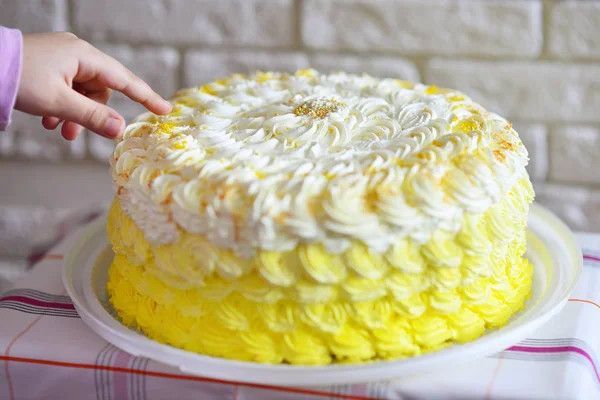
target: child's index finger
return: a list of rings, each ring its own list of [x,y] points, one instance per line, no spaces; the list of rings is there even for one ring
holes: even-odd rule
[[[96,70],[96,77],[101,83],[114,90],[121,92],[131,99],[141,104],[150,111],[162,115],[167,114],[171,111],[172,107],[171,103],[164,99],[158,94],[145,82],[115,59],[99,51],[98,52],[98,59],[94,61],[98,63],[92,67]]]

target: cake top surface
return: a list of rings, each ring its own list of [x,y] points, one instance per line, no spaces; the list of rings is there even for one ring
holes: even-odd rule
[[[423,242],[437,229],[458,230],[464,213],[483,213],[526,174],[527,151],[506,119],[488,111],[460,92],[398,80],[340,73],[324,75],[310,69],[291,73],[257,73],[248,76],[237,75],[176,93],[172,99],[173,111],[167,117],[144,113],[128,126],[123,136],[117,143],[110,160],[114,182],[121,205],[153,243],[162,244],[176,241],[181,230],[204,235],[214,244],[247,256],[257,248],[268,250],[290,250],[300,243],[322,242],[330,252],[342,252],[355,239],[378,251],[384,251],[399,237],[409,236]]]

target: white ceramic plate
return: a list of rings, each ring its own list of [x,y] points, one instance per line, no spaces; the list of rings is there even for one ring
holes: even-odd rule
[[[352,365],[314,366],[268,365],[248,362],[234,361],[195,354],[156,342],[133,330],[126,327],[111,315],[106,292],[107,273],[113,254],[108,244],[105,231],[105,218],[100,218],[80,231],[79,235],[65,261],[63,276],[64,285],[82,319],[89,327],[106,340],[125,351],[136,356],[142,356],[177,367],[183,372],[211,378],[255,383],[290,386],[294,385],[303,386],[358,383],[368,381],[385,380],[450,366],[455,363],[468,361],[498,352],[518,342],[557,313],[564,307],[580,273],[582,266],[581,252],[568,228],[552,214],[540,206],[533,204],[528,223],[528,257],[534,265],[534,273],[532,297],[523,310],[513,317],[505,327],[488,333],[475,341],[461,345],[456,345],[427,355],[401,360]]]

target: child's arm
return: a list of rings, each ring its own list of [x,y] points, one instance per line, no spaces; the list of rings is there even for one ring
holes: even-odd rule
[[[4,131],[10,122],[11,112],[14,106],[17,92],[21,67],[21,54],[22,42],[21,33],[17,30],[0,27],[0,131]]]
[[[105,105],[110,97],[111,89],[120,91],[133,100],[139,102],[155,114],[167,114],[171,109],[170,103],[164,100],[139,78],[117,61],[98,50],[88,43],[69,33],[47,33],[23,36],[21,76],[16,98],[15,108],[24,112],[42,117],[42,124],[47,129],[55,129],[62,121],[62,136],[69,140],[75,139],[80,131],[85,127],[100,135],[111,138],[119,136],[125,127],[125,121],[116,111]],[[0,55],[0,64],[5,63]]]

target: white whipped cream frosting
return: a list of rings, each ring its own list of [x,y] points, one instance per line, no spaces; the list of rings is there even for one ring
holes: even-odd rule
[[[330,253],[345,251],[353,240],[362,241],[373,251],[383,252],[398,238],[408,237],[424,243],[436,229],[458,231],[465,213],[482,214],[524,176],[528,155],[518,135],[504,118],[489,112],[461,93],[403,81],[338,73],[325,76],[308,69],[292,75],[276,73],[259,73],[249,76],[238,75],[203,86],[180,91],[173,98],[174,110],[168,117],[145,113],[130,124],[116,146],[110,160],[112,174],[121,206],[143,231],[147,239],[156,245],[177,241],[181,230],[205,236],[216,246],[232,249],[240,256],[250,257],[256,249],[287,251],[302,243],[323,243]]]

